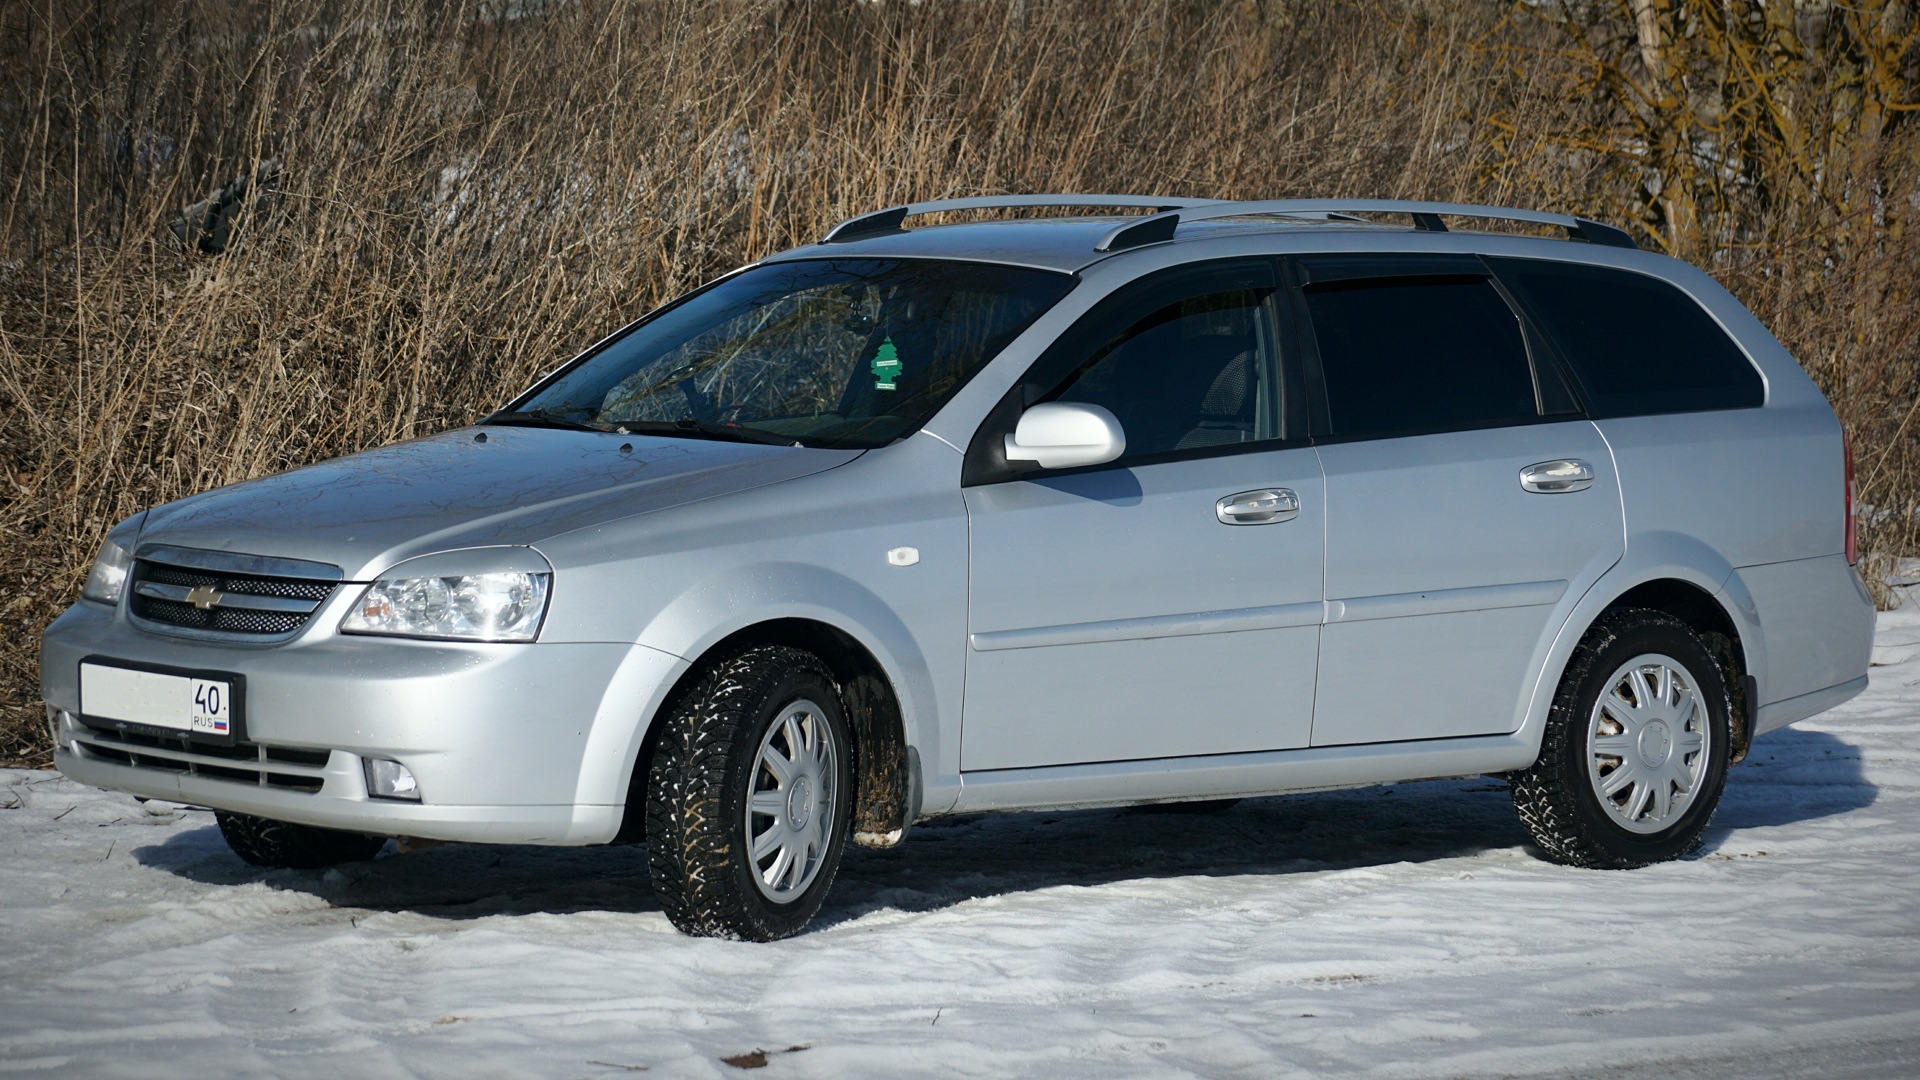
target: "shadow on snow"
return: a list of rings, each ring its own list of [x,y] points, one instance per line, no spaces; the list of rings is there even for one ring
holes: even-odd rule
[[[1704,852],[1716,850],[1735,830],[1786,825],[1845,813],[1869,806],[1878,798],[1878,787],[1865,779],[1860,748],[1826,732],[1789,727],[1759,736],[1744,762],[1731,768],[1723,800],[1707,833]]]
[[[1273,875],[1281,888],[1289,875],[1474,856],[1487,850],[1529,847],[1501,781],[1481,777],[1246,800],[1215,813],[1185,813],[1154,807],[959,816],[922,823],[897,850],[870,851],[850,846],[817,929],[879,910],[930,911],[973,899],[1053,887],[1187,876]],[[319,871],[262,871],[244,864],[228,850],[208,815],[207,824],[134,851],[140,863],[216,886],[256,882],[317,896],[338,907],[412,912],[453,919],[534,913],[657,912],[641,846],[570,848],[454,844],[400,856],[390,849],[376,860]],[[1786,825],[1870,806],[1878,790],[1864,780],[1858,749],[1828,733],[1788,729],[1763,737],[1745,763],[1733,767],[1723,801],[1700,855],[1718,850],[1741,829]]]

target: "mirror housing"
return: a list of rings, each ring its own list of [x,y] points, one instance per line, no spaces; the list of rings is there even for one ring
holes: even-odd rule
[[[1005,455],[1008,461],[1030,461],[1045,469],[1062,469],[1101,464],[1117,459],[1125,450],[1126,440],[1119,421],[1110,411],[1098,405],[1056,402],[1034,405],[1021,415],[1014,433],[1005,437]]]

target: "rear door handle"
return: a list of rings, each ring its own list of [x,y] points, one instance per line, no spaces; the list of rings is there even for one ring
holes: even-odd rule
[[[1300,508],[1298,496],[1293,490],[1284,488],[1270,488],[1237,493],[1217,500],[1216,511],[1218,520],[1228,525],[1250,525],[1274,523],[1293,519],[1298,516]]]
[[[1594,469],[1589,463],[1575,459],[1562,459],[1533,464],[1521,470],[1519,476],[1521,486],[1528,492],[1546,494],[1575,492],[1591,488],[1595,477]]]

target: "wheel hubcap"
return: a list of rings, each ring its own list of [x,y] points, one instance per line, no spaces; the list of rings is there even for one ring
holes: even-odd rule
[[[1707,767],[1711,733],[1708,710],[1690,670],[1671,657],[1646,653],[1621,665],[1608,679],[1605,690],[1591,713],[1588,731],[1588,778],[1602,807],[1616,823],[1634,833],[1651,834],[1669,827],[1692,805]]]
[[[756,887],[770,900],[784,904],[798,898],[817,876],[825,854],[835,795],[837,749],[832,731],[817,704],[803,698],[787,705],[763,736],[752,767],[745,818],[749,862]]]
[[[1652,720],[1642,729],[1638,742],[1638,748],[1643,764],[1649,768],[1658,768],[1667,760],[1672,744],[1672,739],[1666,723],[1660,720]]]
[[[787,801],[787,809],[791,828],[802,831],[812,815],[813,784],[809,778],[802,776],[795,779]]]

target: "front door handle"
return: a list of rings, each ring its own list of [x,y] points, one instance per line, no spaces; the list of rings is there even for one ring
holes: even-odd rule
[[[1300,508],[1299,498],[1293,490],[1284,488],[1270,488],[1237,493],[1217,500],[1216,511],[1218,520],[1228,525],[1250,525],[1274,523],[1293,519],[1298,516]]]
[[[1533,464],[1521,470],[1519,476],[1521,486],[1528,492],[1545,494],[1577,492],[1591,487],[1595,477],[1594,469],[1589,463],[1575,459],[1563,459]]]

